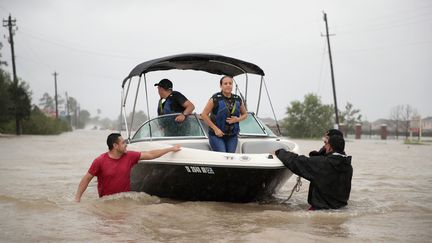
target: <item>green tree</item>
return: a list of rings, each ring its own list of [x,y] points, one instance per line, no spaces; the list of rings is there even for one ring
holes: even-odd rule
[[[9,88],[11,84],[10,76],[6,74],[3,70],[0,69],[0,124],[3,123],[10,121],[13,118],[10,111],[12,107],[12,104],[10,95]]]
[[[0,60],[0,128],[0,132],[12,133],[15,131],[18,135],[22,133],[29,134],[58,134],[64,131],[70,130],[70,126],[66,122],[57,120],[46,116],[41,112],[37,106],[31,107],[31,96],[32,94],[29,87],[22,79],[15,83],[12,80],[11,75],[4,71],[1,66],[6,64]],[[51,100],[52,103],[54,101],[48,96]]]
[[[10,115],[10,110],[12,105],[9,90],[9,88],[12,82],[9,75],[2,69],[2,65],[7,65],[7,63],[3,61],[1,61],[2,56],[0,51],[0,130],[1,132],[2,128],[1,130],[2,124],[7,122],[12,118]],[[1,42],[0,41],[0,50],[3,46]]]
[[[404,125],[403,125],[405,132],[405,139],[408,139],[409,134],[410,122],[413,117],[413,116],[417,116],[418,114],[417,110],[410,105],[408,104],[404,105],[402,105],[401,118],[403,122]]]
[[[54,100],[46,91],[41,98],[39,100],[39,105],[42,109],[51,113],[52,111],[53,113],[55,108],[54,105]]]
[[[28,134],[59,134],[66,131],[70,131],[72,129],[67,122],[51,117],[46,116],[37,106],[33,106],[29,120],[23,120],[23,133]]]
[[[119,128],[118,123],[118,121],[113,121],[108,118],[104,118],[100,120],[99,119],[99,123],[101,127],[101,129],[106,129],[117,130]]]
[[[354,109],[352,104],[348,102],[347,103],[344,111],[340,112],[340,123],[346,124],[348,133],[354,133],[355,125],[362,122],[361,119],[362,115],[360,113],[360,109]]]
[[[79,124],[78,118],[79,116],[79,106],[77,100],[73,97],[69,96],[67,102],[69,110],[69,116],[71,116],[66,118],[69,120],[70,120],[70,124],[74,127],[78,128]]]
[[[18,135],[22,134],[22,120],[29,119],[31,110],[31,91],[29,91],[29,87],[22,79],[19,83],[19,85],[13,84],[9,87],[9,91],[11,98],[12,102],[12,106],[10,110],[15,118],[16,124],[16,134]]]
[[[390,120],[395,124],[395,134],[397,140],[399,136],[399,126],[401,122],[402,114],[404,107],[403,105],[398,105],[394,107],[391,110],[390,116]]]
[[[314,138],[321,137],[325,131],[331,127],[332,123],[333,109],[332,105],[323,105],[321,102],[320,97],[314,94],[305,95],[303,103],[299,101],[295,101],[291,102],[291,106],[288,107],[286,112],[287,116],[283,121],[282,126],[287,135],[294,138],[304,137],[307,138]]]
[[[13,127],[12,123],[16,124],[15,125],[15,133],[18,135],[22,134],[22,124],[23,120],[29,119],[31,110],[31,93],[28,86],[25,82],[21,81],[18,86],[11,82],[10,82],[10,77],[3,72],[2,73],[2,77],[0,83],[1,88],[0,95],[0,110],[1,114],[0,123],[0,131],[9,133],[13,131],[9,128]]]
[[[78,119],[78,123],[77,128],[84,128],[86,124],[90,121],[90,116],[91,116],[89,112],[86,110],[80,110],[79,112]]]
[[[1,61],[1,52],[0,54],[0,123],[9,123],[12,119],[15,120],[16,134],[18,135],[22,134],[22,121],[29,118],[31,109],[31,93],[27,84],[23,81],[19,81],[13,82],[9,74],[2,69],[1,65],[7,65],[6,62]],[[0,49],[2,48],[2,44],[0,42]],[[3,130],[1,126],[0,130]]]

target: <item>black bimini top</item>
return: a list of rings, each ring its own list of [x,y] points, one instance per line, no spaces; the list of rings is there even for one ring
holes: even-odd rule
[[[174,69],[204,71],[213,74],[235,76],[246,73],[255,74],[265,76],[264,72],[261,68],[254,64],[237,59],[216,54],[194,53],[187,54],[183,54],[168,56],[144,62],[136,66],[123,81],[122,86],[123,88],[127,80],[135,76],[140,76],[143,74],[154,71],[170,70]]]

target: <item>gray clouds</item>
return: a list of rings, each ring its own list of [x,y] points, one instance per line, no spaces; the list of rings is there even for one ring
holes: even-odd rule
[[[422,116],[432,116],[431,100],[427,92],[432,90],[431,78],[432,74],[432,4],[428,1],[396,1],[392,0],[370,1],[202,1],[195,0],[175,1],[43,1],[5,0],[0,3],[0,14],[5,20],[10,12],[17,21],[18,30],[15,35],[18,76],[29,83],[33,91],[33,104],[37,102],[44,92],[53,93],[53,72],[58,71],[59,90],[62,94],[66,91],[81,103],[81,107],[96,115],[96,109],[100,108],[103,116],[116,117],[119,111],[120,89],[121,81],[136,64],[147,60],[168,55],[191,52],[205,52],[226,55],[252,62],[263,68],[278,118],[282,118],[290,101],[301,100],[306,93],[314,92],[321,96],[324,103],[333,103],[328,58],[325,48],[325,39],[319,35],[325,31],[321,10],[327,11],[330,31],[336,34],[331,40],[339,107],[343,108],[347,101],[355,105],[368,120],[389,117],[390,109],[399,104],[409,104],[416,108]],[[163,77],[170,77],[174,82],[174,88],[184,92],[195,104],[199,113],[210,95],[218,90],[218,77],[196,73],[161,72],[149,75],[150,84]],[[10,46],[3,38],[2,59],[10,62]],[[153,87],[149,86],[152,113],[156,108],[157,94]],[[261,116],[270,116],[270,109],[260,109]],[[2,34],[6,34],[6,28],[2,28]]]

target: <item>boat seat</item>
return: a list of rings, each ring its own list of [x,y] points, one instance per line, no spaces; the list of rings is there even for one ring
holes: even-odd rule
[[[242,153],[256,154],[261,153],[270,153],[276,150],[281,149],[285,149],[291,151],[291,150],[288,145],[282,143],[277,141],[252,141],[248,142],[244,142],[241,147],[242,151]]]
[[[185,143],[181,144],[181,146],[187,148],[191,148],[195,149],[211,151],[211,150],[210,146],[208,142],[197,142],[195,143]]]

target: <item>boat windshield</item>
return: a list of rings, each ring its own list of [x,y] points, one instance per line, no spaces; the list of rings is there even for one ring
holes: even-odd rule
[[[170,114],[153,118],[142,125],[134,135],[131,141],[136,141],[154,139],[161,139],[202,138],[206,138],[206,134],[207,126],[199,119],[198,115],[190,115],[181,123],[176,122],[175,117],[179,114]],[[276,137],[276,135],[252,113],[248,113],[247,119],[240,122],[240,136],[245,136]]]
[[[142,140],[152,138],[170,138],[189,137],[204,138],[206,137],[202,127],[197,117],[193,115],[187,116],[183,122],[179,123],[175,121],[175,117],[179,114],[170,114],[157,117],[143,124],[135,134],[131,140]]]
[[[271,131],[271,129],[261,122],[259,122],[257,117],[252,113],[248,113],[248,115],[246,119],[240,122],[240,136],[269,136],[273,137],[277,136]]]

